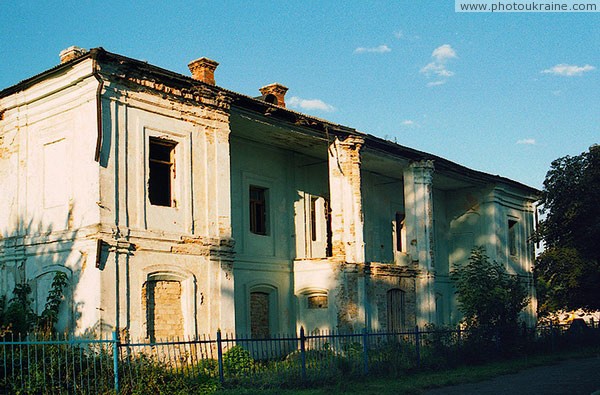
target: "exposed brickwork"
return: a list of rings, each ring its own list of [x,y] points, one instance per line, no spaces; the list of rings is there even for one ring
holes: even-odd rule
[[[373,307],[377,309],[377,317],[380,329],[389,330],[388,325],[388,293],[390,290],[397,289],[404,291],[404,323],[405,329],[411,328],[416,325],[416,290],[415,275],[414,271],[407,268],[401,268],[391,265],[378,265],[371,268],[371,275],[369,279],[369,285],[368,298],[372,301]]]
[[[332,226],[332,256],[339,261],[345,262],[359,263],[364,261],[363,223],[360,164],[361,163],[360,150],[364,142],[362,138],[355,136],[349,136],[342,140],[337,139],[329,148],[329,167]]]
[[[71,47],[65,49],[61,51],[59,55],[61,63],[62,64],[79,57],[87,53],[87,50],[75,46],[71,46]]]
[[[386,264],[353,264],[343,263],[338,265],[337,274],[337,287],[335,291],[337,314],[337,329],[341,331],[358,331],[363,329],[365,325],[365,319],[370,320],[372,325],[375,319],[377,329],[386,330],[388,325],[388,291],[395,289],[404,290],[404,328],[412,328],[416,323],[416,282],[415,278],[417,271],[412,268]],[[365,298],[369,301],[371,317],[365,317]],[[366,295],[361,294],[361,285],[364,281],[363,291]]]
[[[356,330],[360,330],[363,325],[359,322],[359,307],[362,303],[359,299],[358,289],[359,275],[357,265],[341,264],[339,272],[339,286],[336,298],[338,302],[337,317],[337,329],[343,332],[350,332]]]
[[[183,335],[183,318],[181,306],[181,284],[179,281],[160,280],[156,281],[149,281],[145,284],[142,297],[145,304],[146,312],[147,334],[151,341],[162,339],[171,339],[175,337]]]
[[[286,107],[285,100],[285,95],[288,90],[288,88],[278,83],[274,83],[260,88],[259,90],[264,97],[270,95],[274,96],[277,102],[273,104],[275,104],[282,107]]]
[[[197,59],[189,63],[188,67],[191,72],[194,79],[198,80],[211,85],[215,85],[216,81],[215,80],[214,73],[219,63],[213,60],[203,57],[204,58]]]
[[[250,295],[250,312],[251,334],[252,338],[268,338],[270,334],[269,331],[269,294],[262,292],[252,292]]]

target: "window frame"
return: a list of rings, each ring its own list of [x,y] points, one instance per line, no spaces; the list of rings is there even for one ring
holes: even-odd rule
[[[519,221],[514,218],[509,218],[507,221],[507,243],[508,255],[511,257],[517,257],[519,254],[518,242],[519,244],[518,232],[519,228],[518,227]]]
[[[394,251],[397,253],[407,253],[406,236],[406,228],[405,224],[406,218],[406,214],[400,211],[396,211],[394,217],[393,223],[394,227]]]
[[[248,191],[249,225],[249,231],[254,234],[262,236],[269,236],[269,225],[268,221],[269,215],[269,206],[268,202],[269,198],[269,188],[260,186],[253,184],[249,184]],[[253,192],[257,192],[261,195],[258,200],[253,197]]]
[[[176,177],[176,149],[179,142],[169,139],[160,137],[150,136],[148,139],[148,147],[147,164],[148,168],[147,185],[147,194],[150,205],[164,207],[176,207],[175,190],[174,185]],[[167,161],[163,158],[153,157],[153,147],[157,146],[167,147],[169,157]],[[159,166],[164,174],[153,173],[153,169]],[[157,186],[156,190],[161,191],[166,195],[161,197],[160,192],[153,192],[153,186]]]

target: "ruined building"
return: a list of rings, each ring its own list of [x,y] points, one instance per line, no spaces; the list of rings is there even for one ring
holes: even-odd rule
[[[286,109],[286,87],[276,83],[260,88],[261,97],[251,97],[216,86],[214,75],[218,63],[205,57],[189,63],[190,77],[97,48],[87,51],[73,46],[61,53],[61,64],[0,92],[0,293],[10,295],[16,283],[30,282],[35,308],[41,312],[55,271],[65,272],[70,280],[58,327],[76,332],[105,331],[117,326],[135,338],[153,339],[213,333],[219,329],[260,337],[278,333],[294,333],[299,329],[394,330],[432,323],[454,325],[460,320],[449,273],[454,264],[466,261],[472,246],[484,246],[489,256],[523,278],[532,294],[533,246],[527,241],[532,232],[537,190],[505,178],[476,171],[428,153],[417,151],[350,128]],[[534,297],[525,314],[531,324],[535,311]]]

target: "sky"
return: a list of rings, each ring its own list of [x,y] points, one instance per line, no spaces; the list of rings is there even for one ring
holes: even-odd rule
[[[539,189],[553,160],[568,155],[578,155],[600,140],[600,13],[455,13],[453,1],[239,1],[91,1],[15,1],[0,0],[0,90],[59,64],[59,51],[73,45],[89,49],[99,47],[189,76],[188,62],[204,56],[220,62],[215,75],[218,86],[255,97],[260,87],[277,81],[290,88],[286,96],[287,107],[445,158],[474,169],[507,177]]]

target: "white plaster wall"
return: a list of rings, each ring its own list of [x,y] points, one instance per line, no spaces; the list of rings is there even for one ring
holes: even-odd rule
[[[96,231],[99,220],[98,197],[98,169],[94,157],[96,142],[96,95],[97,81],[91,74],[91,61],[84,61],[60,72],[32,86],[0,100],[0,109],[5,110],[0,124],[0,178],[3,182],[0,197],[0,233],[4,238],[0,243],[0,261],[2,265],[2,293],[10,296],[16,282],[28,281],[33,289],[34,309],[39,313],[43,310],[49,288],[56,271],[65,272],[69,279],[57,326],[59,330],[77,330],[77,319],[89,320],[79,309],[84,305],[97,306],[98,293],[97,278],[89,276],[95,260],[95,243],[86,239]]]
[[[396,179],[374,174],[365,170],[361,173],[362,183],[362,193],[364,218],[366,262],[394,263],[395,249],[395,243],[393,225],[396,212],[404,213],[404,198],[403,183],[401,179]]]

